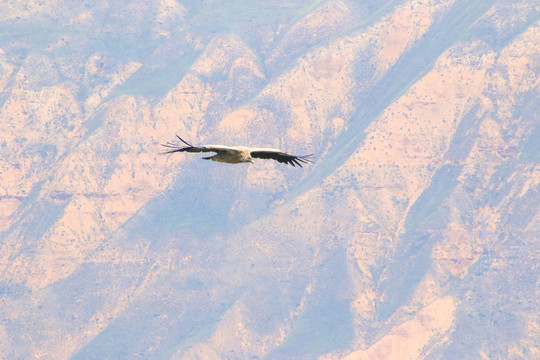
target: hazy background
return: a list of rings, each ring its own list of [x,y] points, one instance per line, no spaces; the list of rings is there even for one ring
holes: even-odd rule
[[[540,9],[537,0],[289,1],[146,1],[29,1],[2,1],[0,13],[0,359],[540,359],[540,113],[539,109]],[[275,147],[300,155],[314,153],[314,164],[299,169],[263,159],[251,164],[228,165],[200,160],[200,154],[160,156],[160,142],[175,141],[175,133],[193,143]]]

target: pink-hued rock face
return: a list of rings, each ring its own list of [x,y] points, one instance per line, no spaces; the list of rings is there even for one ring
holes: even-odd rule
[[[0,229],[0,358],[334,359],[539,358],[538,328],[540,205],[539,100],[540,26],[536,1],[507,2],[463,1],[403,1],[235,2],[161,0],[82,3],[46,1],[8,4],[0,16]],[[280,149],[298,155],[313,154],[314,163],[295,168],[270,160],[254,159],[252,164],[233,165],[199,160],[208,153],[160,155],[162,143],[177,141],[176,134],[194,145],[215,144]]]

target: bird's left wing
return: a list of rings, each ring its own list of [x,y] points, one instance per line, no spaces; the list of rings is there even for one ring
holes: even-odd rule
[[[311,156],[313,155],[297,156],[289,154],[277,149],[257,148],[251,150],[251,154],[252,158],[268,159],[272,159],[277,161],[281,163],[289,164],[293,166],[299,165],[298,166],[302,167],[302,164],[312,163]]]
[[[204,152],[208,152],[223,153],[235,151],[233,147],[224,146],[220,145],[210,145],[200,146],[196,147],[188,143],[177,135],[176,136],[179,140],[187,146],[179,145],[168,142],[161,145],[169,149],[161,153],[162,155],[178,152],[189,152],[193,153]]]

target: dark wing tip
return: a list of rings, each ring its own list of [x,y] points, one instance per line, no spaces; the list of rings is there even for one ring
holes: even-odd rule
[[[302,167],[302,163],[304,164],[308,164],[313,163],[312,159],[311,158],[313,154],[308,154],[310,155],[300,156],[296,156],[291,159],[295,164],[301,167]],[[294,167],[294,164],[293,165]]]
[[[159,155],[165,155],[177,152],[181,152],[186,151],[189,149],[193,148],[193,146],[184,140],[178,135],[176,135],[177,138],[186,145],[188,146],[186,147],[182,146],[169,142],[160,145],[164,147],[170,149],[159,153]]]
[[[302,164],[308,164],[313,162],[311,159],[312,154],[303,156],[297,156],[286,154],[280,159],[276,159],[280,162],[287,163],[285,164],[291,165],[294,167],[298,166],[302,168],[303,168]]]
[[[184,140],[177,134],[176,135],[176,136],[179,140],[185,144],[190,147],[194,147],[193,146]]]

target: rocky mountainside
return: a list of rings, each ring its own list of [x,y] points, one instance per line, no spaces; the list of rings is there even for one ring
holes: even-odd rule
[[[0,3],[0,359],[540,359],[540,86],[540,5],[534,0],[245,1],[103,0],[94,2],[25,0]],[[279,148],[300,155],[314,153],[314,164],[299,169],[263,159],[251,164],[230,165],[199,160],[200,154],[159,155],[161,143],[174,140],[177,133],[190,142]]]

